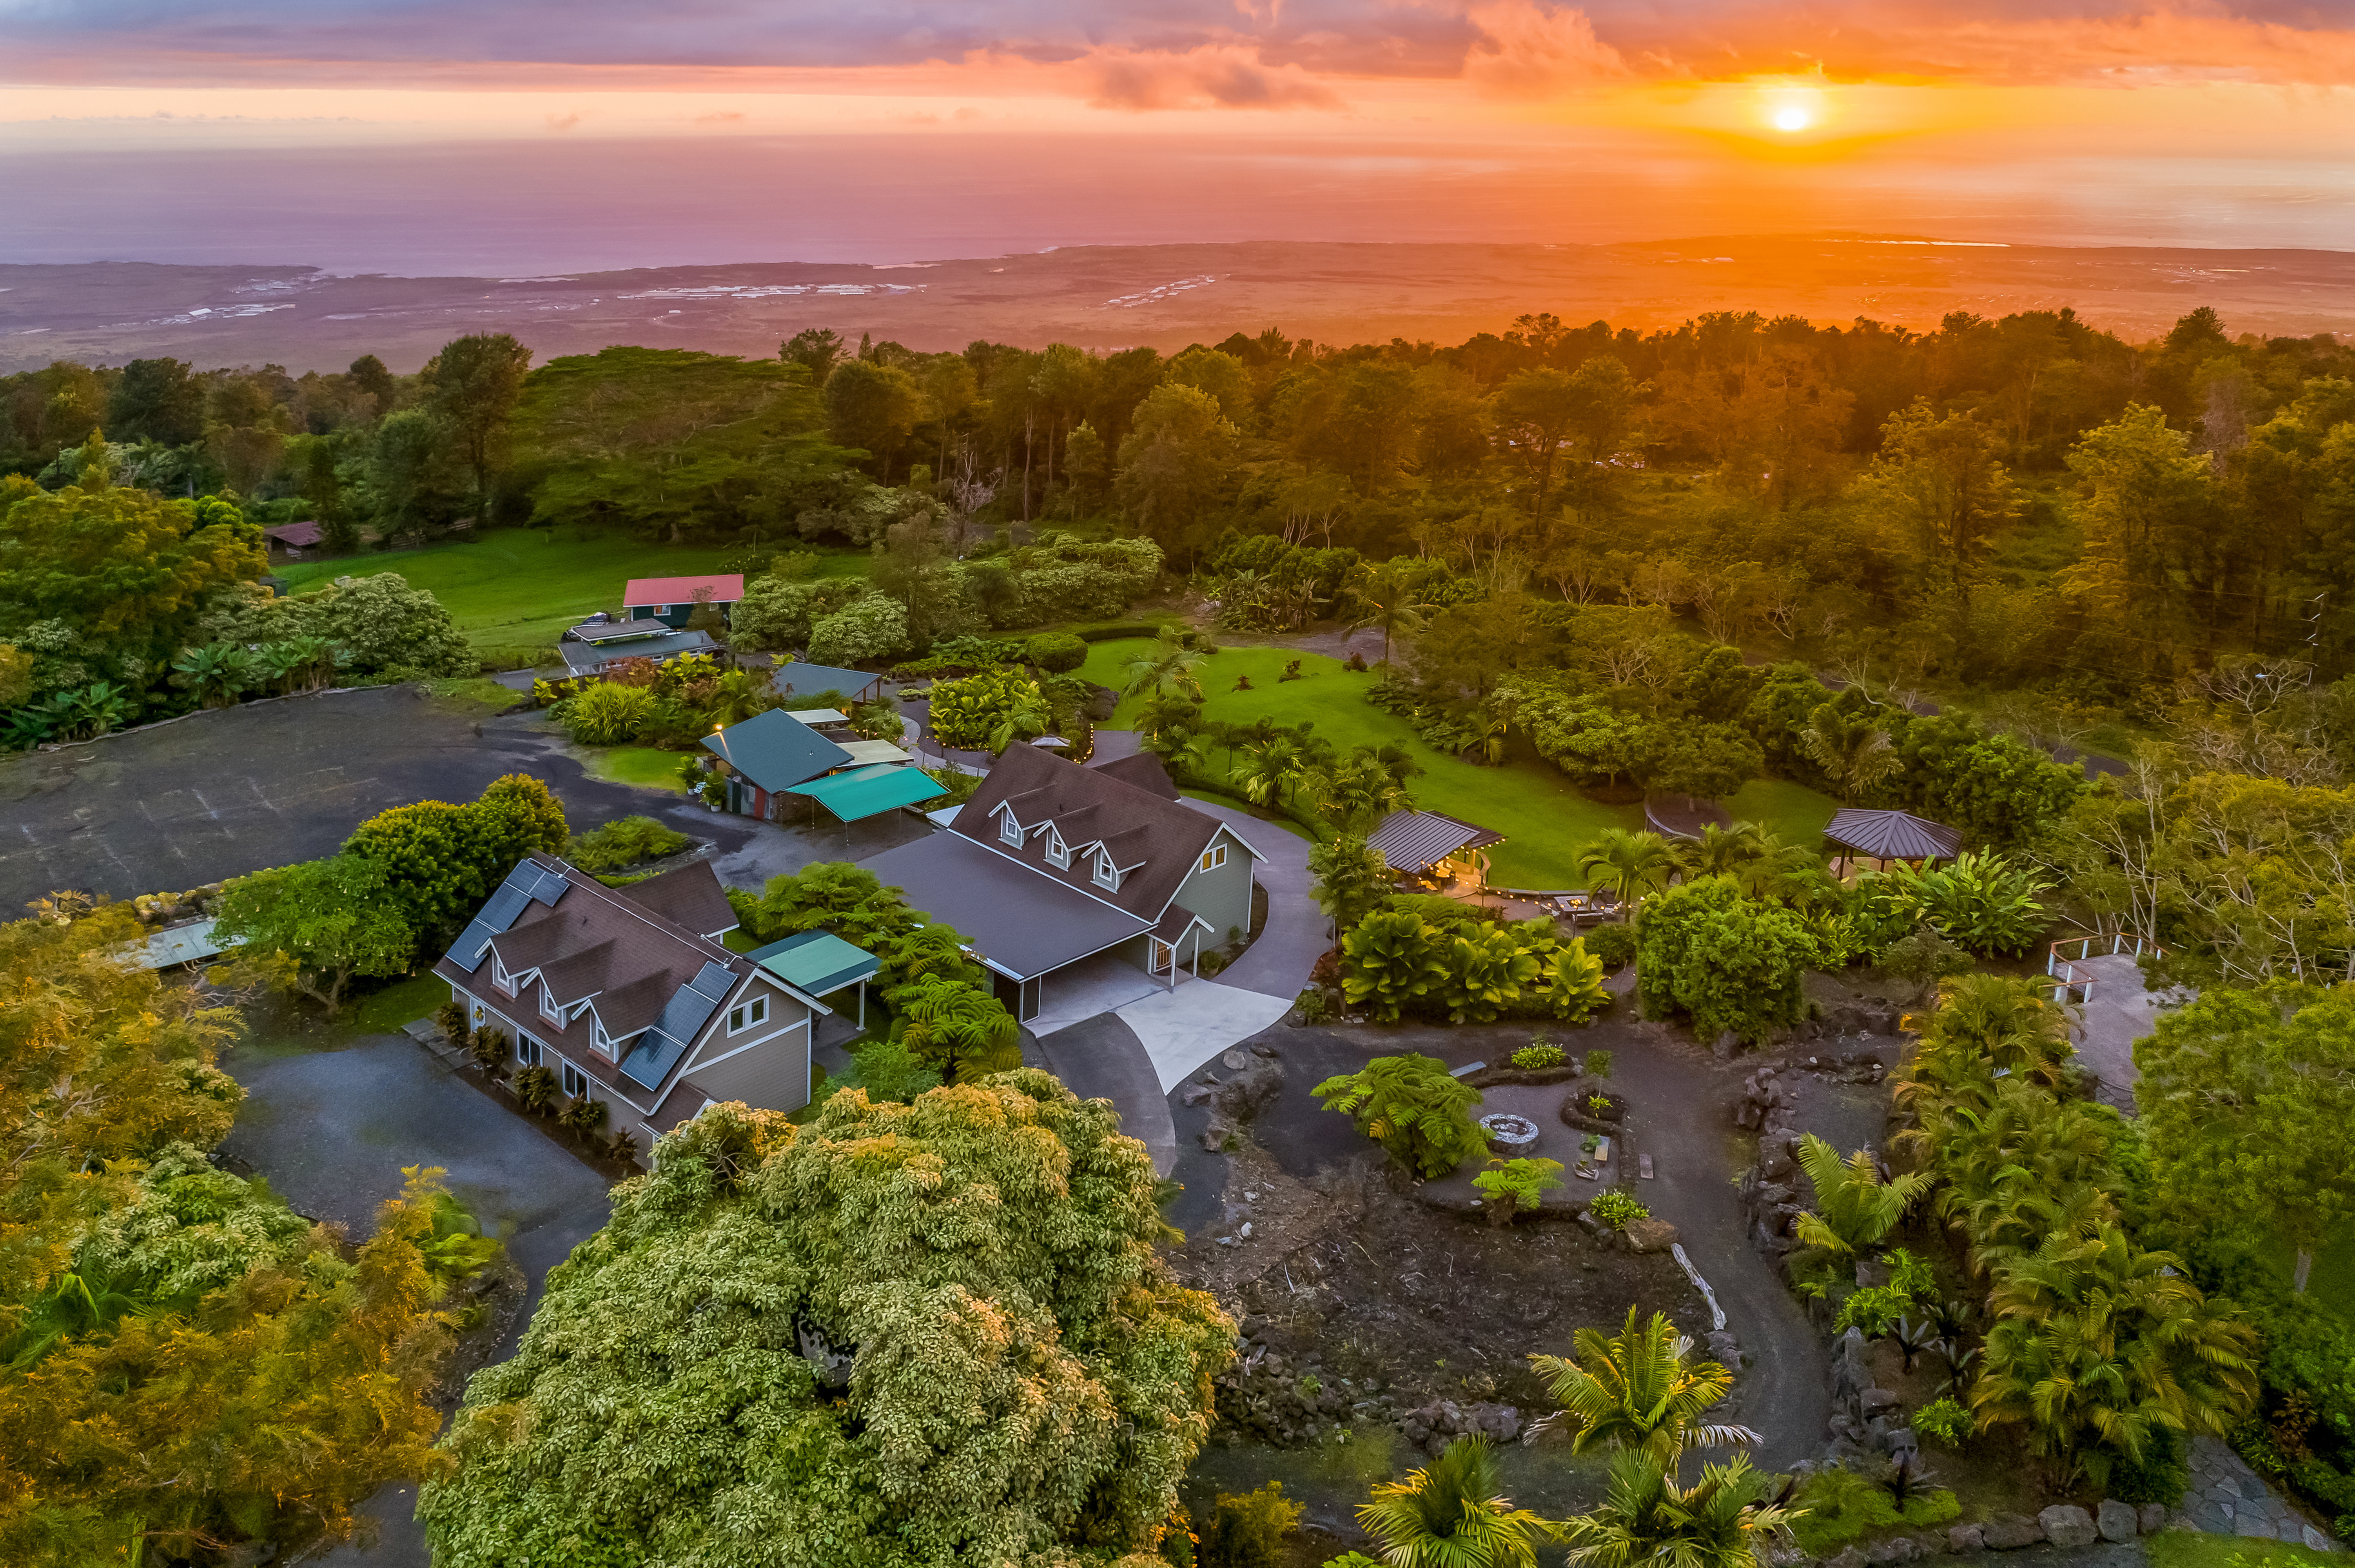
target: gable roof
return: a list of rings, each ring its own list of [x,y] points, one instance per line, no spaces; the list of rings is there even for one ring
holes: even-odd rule
[[[743,598],[743,578],[741,574],[717,574],[711,575],[630,580],[626,582],[623,603],[626,608],[693,603],[698,592],[706,592],[713,603],[732,603]]]
[[[772,683],[781,695],[808,697],[833,690],[854,699],[883,680],[881,676],[869,672],[795,661],[774,667],[771,673]]]
[[[952,831],[915,839],[860,863],[886,885],[900,888],[909,906],[956,929],[996,971],[1019,979],[1043,974],[1153,930],[1154,921],[1126,912],[1056,879],[1039,875],[1023,863]]]
[[[697,935],[715,938],[740,923],[710,862],[698,861],[615,890],[625,897]]]
[[[1387,865],[1394,870],[1420,872],[1461,851],[1486,848],[1504,841],[1503,835],[1440,813],[1401,809],[1386,816],[1368,840],[1368,848],[1382,852]]]
[[[643,637],[618,641],[605,635],[595,641],[579,635],[583,631],[602,633],[602,628],[595,624],[568,629],[558,646],[569,667],[577,675],[593,673],[623,658],[643,657],[663,660],[692,654],[716,653],[719,646],[705,632],[667,630]],[[661,621],[641,622],[641,625],[662,626]]]
[[[751,962],[672,920],[629,891],[610,889],[561,860],[536,853],[521,861],[434,969],[435,975],[511,1011],[514,1022],[607,1086],[625,1094],[658,1091],[725,997],[757,970]],[[657,887],[656,901],[687,907],[699,896],[692,879],[677,871],[638,886]],[[537,984],[520,987],[511,1006],[503,1004],[490,978],[496,964],[516,977],[537,972]],[[543,994],[568,1013],[561,1021],[549,1019],[540,1006]],[[619,1052],[618,1061],[595,1044],[599,1024]],[[685,869],[701,872],[717,891],[707,864]]]
[[[1067,887],[1151,923],[1158,919],[1203,852],[1224,828],[1218,820],[1107,771],[1084,767],[1029,747],[1009,747],[950,827],[952,832]],[[1088,849],[1102,845],[1122,873],[1118,889],[1107,889],[1094,880]],[[1045,859],[1050,823],[1071,852],[1069,867],[1056,867]],[[1004,843],[999,832],[999,811],[1010,810],[1024,832],[1020,847]]]
[[[1174,803],[1181,797],[1160,759],[1150,752],[1139,752],[1126,757],[1086,764],[1091,771],[1122,780]]]
[[[289,523],[265,528],[262,531],[264,536],[290,548],[305,548],[320,543],[324,537],[323,526],[314,519]]]
[[[783,710],[771,709],[702,739],[700,744],[723,759],[759,787],[775,794],[809,781],[851,763],[851,753]]]

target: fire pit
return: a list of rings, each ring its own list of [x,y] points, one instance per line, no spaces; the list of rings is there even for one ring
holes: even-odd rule
[[[1486,1134],[1492,1152],[1501,1157],[1511,1157],[1527,1155],[1534,1148],[1540,1131],[1536,1123],[1522,1115],[1499,1112],[1480,1118],[1479,1124]]]

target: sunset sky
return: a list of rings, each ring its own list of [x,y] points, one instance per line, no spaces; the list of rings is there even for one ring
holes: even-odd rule
[[[2261,0],[2149,7],[2105,0],[1601,0],[1582,9],[1520,0],[891,0],[847,5],[513,0],[334,0],[196,6],[169,0],[0,0],[0,175],[39,198],[40,219],[0,243],[0,260],[189,259],[408,246],[417,266],[533,261],[549,265],[765,259],[906,259],[951,248],[1240,238],[1607,240],[1807,228],[1893,229],[2073,242],[2345,245],[2355,233],[2355,34],[2347,6]],[[126,195],[172,217],[169,243],[123,210]],[[656,234],[628,218],[674,210]]]

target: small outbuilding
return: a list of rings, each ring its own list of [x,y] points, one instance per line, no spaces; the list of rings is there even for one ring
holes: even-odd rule
[[[696,608],[708,603],[719,608],[724,620],[744,593],[742,574],[716,574],[712,575],[631,580],[624,585],[624,618],[633,621],[656,621],[674,628],[683,628]]]
[[[687,655],[717,655],[723,650],[702,631],[678,631],[659,621],[615,620],[602,614],[566,630],[558,645],[571,677],[600,676],[607,667],[623,659],[643,657],[662,661]]]
[[[748,958],[801,993],[824,1001],[854,985],[858,987],[858,1027],[865,1029],[866,984],[879,973],[879,962],[874,955],[828,932],[803,932],[750,952]]]
[[[315,519],[266,527],[261,532],[272,546],[281,550],[291,560],[303,560],[308,553],[317,550],[324,543],[324,528]]]
[[[784,698],[806,698],[834,691],[853,705],[872,701],[880,697],[884,677],[869,672],[794,661],[776,666],[771,674],[774,689]]]
[[[776,821],[782,794],[853,763],[853,754],[785,710],[772,709],[704,737],[699,744],[729,765],[727,810]]]
[[[1837,812],[1824,831],[1825,839],[1840,850],[1840,876],[1845,877],[1856,859],[1871,860],[1880,869],[1898,860],[1923,864],[1955,858],[1960,850],[1960,831],[1904,811],[1844,808]]]
[[[945,787],[920,769],[886,764],[853,768],[789,788],[786,793],[812,798],[846,825],[902,807],[934,800],[947,793]]]

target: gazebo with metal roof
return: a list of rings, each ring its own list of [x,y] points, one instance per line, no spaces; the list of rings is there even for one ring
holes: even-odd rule
[[[1848,862],[1858,857],[1886,863],[1898,860],[1922,862],[1953,859],[1960,849],[1960,831],[1904,811],[1844,808],[1837,812],[1824,831],[1824,837],[1842,850],[1843,875]]]
[[[773,975],[808,996],[821,999],[856,984],[859,989],[858,1024],[863,1031],[866,983],[879,972],[880,963],[874,955],[827,932],[813,931],[794,934],[751,952],[747,956]]]
[[[1369,848],[1380,851],[1391,869],[1422,876],[1449,859],[1483,849],[1504,841],[1503,835],[1440,813],[1401,809],[1387,816],[1369,837]]]

